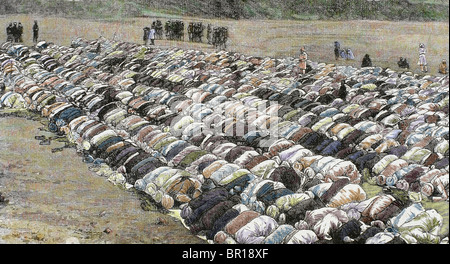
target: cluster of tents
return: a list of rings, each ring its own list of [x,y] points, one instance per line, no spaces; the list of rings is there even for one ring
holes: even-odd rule
[[[437,210],[424,208],[422,200],[448,203],[448,77],[418,76],[408,72],[401,73],[377,67],[355,68],[308,61],[310,71],[299,77],[296,73],[299,59],[289,58],[279,59],[255,57],[224,51],[208,53],[195,50],[148,48],[134,43],[116,42],[102,38],[93,41],[77,38],[70,47],[42,42],[31,48],[22,45],[2,44],[0,59],[5,83],[9,88],[0,96],[1,107],[25,107],[49,119],[49,129],[56,133],[65,134],[75,143],[84,160],[97,166],[97,173],[107,176],[110,181],[142,191],[167,210],[179,210],[184,223],[192,232],[214,243],[356,243],[360,244],[411,243],[448,243],[448,233],[442,234],[443,218]],[[384,187],[381,192],[370,197],[362,187],[362,183]],[[14,59],[17,70],[4,74],[4,63]],[[347,87],[345,97],[338,95],[343,79]],[[94,52],[100,43],[101,53]]]

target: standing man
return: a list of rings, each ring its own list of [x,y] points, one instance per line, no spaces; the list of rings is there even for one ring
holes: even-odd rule
[[[36,43],[38,42],[38,37],[39,27],[37,22],[35,19],[34,24],[32,29],[33,31],[33,42]]]
[[[305,74],[306,68],[306,62],[308,58],[308,56],[306,52],[304,47],[301,47],[300,51],[299,62],[300,74]]]
[[[208,44],[212,44],[211,38],[212,32],[211,24],[208,23],[207,28],[207,40]]]
[[[144,32],[143,38],[144,42],[145,47],[146,46],[148,45],[148,41],[149,29],[148,27],[145,27],[143,28]]]
[[[23,33],[23,27],[21,23],[22,22],[19,22],[17,28],[18,36],[18,40],[21,44],[23,41],[22,35]]]
[[[420,43],[419,48],[419,59],[418,64],[420,67],[422,72],[426,73],[428,71],[427,68],[427,63],[425,53],[426,55],[426,49],[424,44],[422,43]]]
[[[157,20],[156,22],[155,33],[156,31],[156,36],[158,39],[162,39],[163,33],[163,28],[162,24],[160,20]]]
[[[192,22],[191,21],[188,25],[188,38],[191,43],[193,41],[194,27],[194,23]]]
[[[148,37],[150,40],[150,45],[154,45],[155,33],[155,29],[153,26],[149,31]]]
[[[18,35],[18,31],[17,22],[14,22],[12,29],[12,33],[13,37],[15,43],[18,42],[19,38]]]
[[[8,42],[12,42],[14,41],[13,32],[13,23],[11,22],[6,29],[7,36],[7,40]]]
[[[96,53],[99,54],[100,54],[101,50],[101,45],[99,41],[96,48]]]

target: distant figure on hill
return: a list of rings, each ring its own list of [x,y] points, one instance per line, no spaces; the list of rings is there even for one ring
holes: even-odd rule
[[[397,63],[399,68],[409,69],[409,64],[406,58],[400,57],[398,62]]]
[[[421,71],[425,73],[428,72],[427,66],[426,55],[425,57],[426,51],[426,49],[424,44],[422,43],[420,43],[419,48],[419,57],[418,64],[420,67]]]
[[[337,41],[335,41],[334,44],[334,50],[335,60],[338,60],[340,56],[340,43]]]
[[[372,67],[372,62],[370,58],[369,54],[365,54],[365,55],[362,61],[361,67]]]
[[[299,60],[299,65],[298,65],[300,70],[300,74],[305,74],[306,68],[306,62],[308,58],[308,56],[306,52],[304,47],[301,47],[300,51]]]
[[[443,74],[447,74],[448,72],[448,68],[447,63],[445,59],[443,59],[439,66],[439,73]]]
[[[36,43],[38,42],[38,37],[39,27],[37,22],[35,19],[34,24],[32,28],[33,32],[33,42]]]

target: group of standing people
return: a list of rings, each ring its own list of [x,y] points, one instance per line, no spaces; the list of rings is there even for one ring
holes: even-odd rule
[[[162,39],[163,35],[163,26],[161,20],[155,20],[157,21],[153,21],[151,27],[152,28],[155,30],[155,39]]]
[[[203,33],[204,29],[204,24],[203,26],[202,22],[190,22],[188,25],[187,33],[188,32],[189,41],[194,42],[202,42]]]
[[[23,42],[22,36],[23,32],[23,24],[22,26],[21,22],[12,22],[7,26],[6,30],[7,34],[7,41],[12,42]]]
[[[208,44],[212,44],[216,48],[222,49],[226,49],[226,45],[228,38],[228,27],[212,27],[210,23],[207,26],[207,38]],[[155,45],[155,39],[162,39],[163,30],[161,20],[153,21],[152,26],[143,28],[143,37],[144,45]],[[179,20],[174,21],[170,20],[165,23],[166,39],[171,40],[179,40],[184,39],[184,22]],[[188,26],[188,31],[189,41],[202,42],[202,38],[204,27],[201,22],[191,22]]]
[[[16,43],[23,42],[23,37],[22,37],[24,30],[24,28],[21,22],[12,22],[7,26],[6,30],[7,36],[7,41],[10,42],[14,42]],[[38,39],[39,27],[37,21],[35,20],[32,28],[33,36],[33,43],[37,43]]]
[[[210,38],[212,38],[207,42],[210,42],[215,48],[222,49],[226,49],[226,46],[229,34],[228,33],[228,29],[229,28],[220,26],[218,27],[212,27],[212,35],[210,32],[209,37]]]

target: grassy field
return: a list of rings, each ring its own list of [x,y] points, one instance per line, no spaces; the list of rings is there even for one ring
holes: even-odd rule
[[[333,44],[336,40],[340,42],[342,47],[347,47],[351,48],[356,57],[355,61],[338,61],[337,64],[359,66],[363,57],[366,53],[370,55],[374,64],[383,67],[388,67],[398,70],[396,63],[400,56],[407,58],[411,66],[411,71],[419,73],[417,64],[419,43],[424,43],[428,50],[427,56],[430,74],[436,74],[438,65],[442,59],[449,59],[449,27],[447,22],[401,22],[379,21],[298,21],[276,20],[221,20],[201,19],[190,17],[178,17],[187,23],[191,21],[199,21],[228,27],[230,34],[227,50],[255,56],[267,56],[280,58],[288,56],[297,56],[300,46],[305,46],[310,59],[318,62],[335,63],[333,51]],[[60,17],[38,17],[30,15],[16,15],[12,16],[0,16],[0,25],[6,26],[9,21],[21,21],[24,26],[24,43],[30,46],[32,38],[31,29],[34,19],[38,20],[40,25],[40,39],[63,45],[69,45],[71,40],[77,36],[94,39],[101,35],[126,41],[142,43],[142,28],[150,24],[156,18],[152,17],[144,18],[130,18],[112,21],[67,19]],[[213,50],[211,46],[204,43],[194,43],[162,40],[156,41],[156,45],[199,49],[209,51]],[[6,39],[6,32],[2,30],[0,36],[1,41]],[[159,17],[164,22],[169,18]]]

